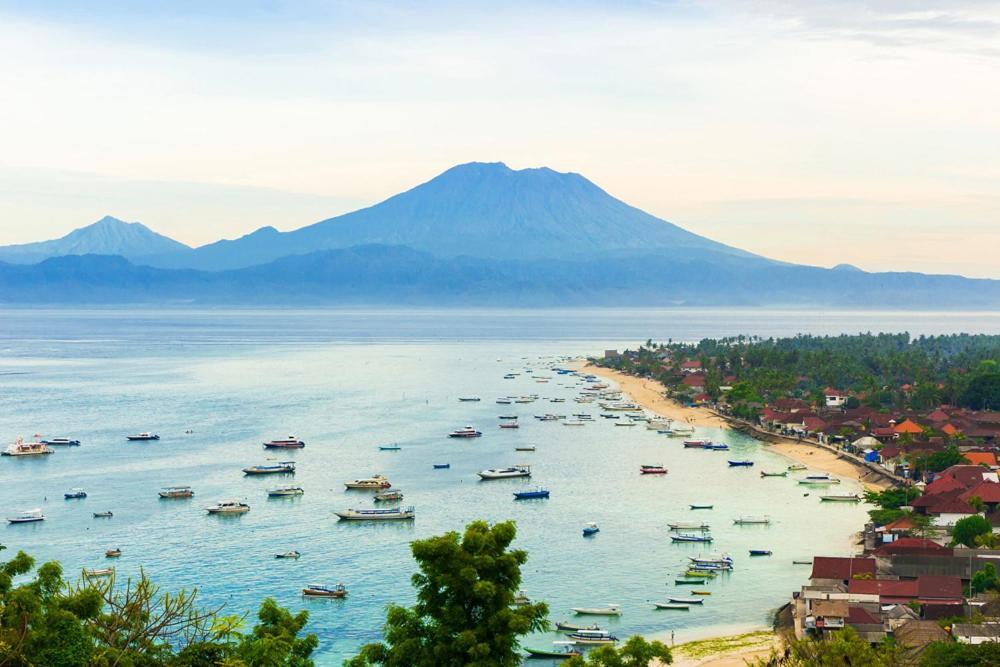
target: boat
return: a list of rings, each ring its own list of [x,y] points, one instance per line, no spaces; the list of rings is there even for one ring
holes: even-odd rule
[[[572,623],[568,621],[561,621],[554,624],[556,629],[561,631],[574,632],[585,630],[602,630],[597,624],[586,626]]]
[[[530,446],[521,446],[515,447],[515,451],[519,451],[532,452],[536,451],[536,447],[532,445],[528,445]]]
[[[347,596],[348,591],[343,584],[330,585],[314,584],[309,584],[301,591],[304,596],[314,597],[343,598]]]
[[[617,427],[634,427],[636,424],[636,422],[630,420],[624,421],[619,420],[613,424]]]
[[[792,471],[799,471],[806,470],[808,466],[801,464],[792,464],[787,467],[787,470]]]
[[[645,475],[653,474],[656,475],[663,475],[668,473],[667,469],[661,465],[640,465],[640,474]]]
[[[579,615],[594,615],[615,616],[619,616],[622,614],[621,605],[616,603],[610,603],[603,607],[590,607],[572,608],[573,612]],[[597,631],[586,631],[589,632],[599,632]],[[580,632],[585,632],[581,630]]]
[[[390,490],[379,492],[374,495],[374,501],[378,502],[399,501],[403,499],[403,492],[397,489],[398,490]]]
[[[541,487],[536,488],[538,489],[519,491],[521,492],[514,492],[513,495],[516,500],[528,499],[549,498],[550,494],[548,490]]]
[[[584,426],[587,422],[584,420],[575,419],[577,420],[569,420],[563,421],[562,426]]]
[[[543,415],[535,415],[535,419],[542,421],[557,421],[562,418],[557,415],[551,414],[547,414]]]
[[[299,551],[291,551],[283,553],[275,554],[275,559],[299,559],[301,555]]]
[[[698,530],[705,531],[709,530],[710,526],[709,524],[701,522],[676,522],[674,523],[668,523],[668,527],[673,531],[680,530]]]
[[[515,379],[519,375],[515,373],[509,373],[505,375],[504,374],[504,379]]]
[[[433,464],[433,468],[436,469],[449,469],[450,467],[450,463],[444,463],[442,464]]]
[[[116,558],[122,556],[122,551],[118,547],[114,549],[110,549],[105,552],[106,558]]]
[[[787,477],[789,471],[775,472],[771,472],[761,471],[759,475],[763,478],[768,477]]]
[[[505,468],[483,470],[477,473],[482,480],[487,480],[511,478],[526,477],[531,477],[530,466],[524,465],[517,465]]]
[[[39,522],[45,520],[45,517],[41,509],[32,509],[23,511],[13,517],[9,517],[7,521],[12,524]]]
[[[45,444],[40,442],[34,442],[26,443],[19,437],[16,442],[8,446],[1,454],[4,456],[31,456],[46,455],[54,453],[54,450]]]
[[[772,551],[768,550],[754,549],[749,549],[749,556],[768,556],[772,555]]]
[[[647,422],[646,427],[649,430],[669,430],[671,421],[657,418],[653,418]]]
[[[511,422],[503,422],[499,424],[499,428],[504,429],[519,429],[519,423],[515,421]]]
[[[527,605],[531,603],[530,599],[523,589],[518,591],[514,598],[513,603],[520,606]]]
[[[551,398],[550,401],[552,403],[565,403],[566,399],[564,398]]]
[[[250,506],[239,500],[234,499],[217,502],[218,503],[205,509],[210,514],[243,514],[250,511]]]
[[[386,489],[392,487],[388,479],[381,475],[374,475],[374,477],[357,479],[344,484],[347,489],[362,489],[366,490],[375,489]]]
[[[685,436],[693,434],[695,430],[694,426],[684,423],[672,422],[670,430],[674,436]]]
[[[810,565],[810,566],[814,563],[810,560],[794,560],[793,559],[792,564],[797,565]]]
[[[712,557],[708,558],[702,557],[689,557],[689,560],[696,565],[716,565],[732,567],[734,561],[733,561],[732,557],[727,554],[717,557]]]
[[[294,487],[289,486],[285,487],[280,487],[268,490],[268,497],[284,497],[299,496],[304,494],[304,490],[300,487]]]
[[[689,578],[710,579],[714,579],[717,575],[716,571],[692,569],[688,569],[684,574],[684,576]]]
[[[79,440],[62,437],[54,437],[56,438],[44,439],[40,441],[43,444],[49,446],[78,446],[82,443]]]
[[[700,596],[710,596],[712,593],[709,591],[696,590],[692,590],[689,592],[693,595]]]
[[[692,579],[675,579],[674,582],[675,585],[701,585],[707,583],[701,578],[694,578]]]
[[[463,402],[480,402],[480,398],[476,396],[470,396],[468,397],[459,397],[458,401]]]
[[[242,469],[245,475],[289,474],[294,474],[296,470],[295,462],[287,461],[274,464],[256,465]]]
[[[714,507],[714,505],[708,504],[690,504],[689,507],[692,510],[712,510]]]
[[[689,610],[690,606],[686,604],[673,603],[669,603],[653,602],[655,609],[674,610]]]
[[[500,398],[496,399],[496,404],[509,405],[513,403],[512,399],[506,398]]]
[[[448,434],[448,437],[453,438],[476,438],[482,436],[482,432],[475,429],[470,425],[467,425],[463,428],[457,429]]]
[[[505,420],[515,420],[519,419],[517,415],[500,415],[499,414],[498,419]]]
[[[771,523],[769,517],[741,517],[733,521],[734,525],[767,525]]]
[[[415,510],[413,506],[404,508],[368,509],[349,509],[338,512],[334,512],[341,520],[350,521],[379,521],[402,520],[413,520],[415,517]]]
[[[101,512],[93,512],[93,518],[113,518],[113,511],[103,511]]]
[[[729,467],[750,467],[754,465],[753,461],[745,460],[728,460]]]
[[[380,445],[379,448],[380,451],[397,451],[402,450],[400,446],[396,444],[389,445]]]
[[[670,538],[673,542],[687,542],[710,543],[714,540],[710,535],[699,535],[682,533],[677,535],[671,535]]]
[[[818,476],[816,477],[806,478],[797,480],[799,484],[806,485],[821,486],[828,485],[841,484],[841,479]]]
[[[857,494],[850,494],[848,495],[824,495],[820,496],[821,501],[844,502],[860,502],[863,498]]]
[[[567,638],[576,644],[589,645],[612,644],[618,642],[618,638],[606,631],[581,631],[567,634]]]
[[[274,440],[262,443],[265,448],[276,449],[300,449],[305,447],[305,443],[297,438],[293,435],[289,435],[287,438]]]
[[[577,656],[582,656],[582,652],[573,648],[574,642],[553,642],[554,645],[564,645],[564,648],[558,650],[554,649],[546,649],[530,647],[523,647],[528,654],[528,658],[566,659]]]
[[[130,441],[153,441],[161,439],[159,435],[146,432],[132,435],[127,435],[126,439]]]
[[[93,569],[84,569],[83,572],[84,577],[89,578],[95,578],[108,577],[114,574],[114,568],[95,568]]]
[[[731,572],[733,569],[733,563],[693,563],[688,566],[688,570],[699,572]]]
[[[709,448],[712,444],[711,440],[701,439],[684,440],[683,443],[684,447],[689,448]]]
[[[592,536],[599,532],[599,526],[594,522],[589,522],[583,527],[582,532],[584,537]]]
[[[86,498],[87,494],[85,490],[81,488],[74,488],[67,492],[64,493],[64,499],[79,499]]]
[[[728,444],[722,443],[711,443],[705,448],[714,451],[727,451],[730,449]]]
[[[171,487],[165,487],[158,492],[159,497],[165,499],[192,498],[194,493],[190,486],[173,486]]]
[[[688,605],[695,604],[703,604],[704,600],[703,599],[695,598],[680,597],[668,596],[667,598],[669,602],[679,604],[684,604]]]

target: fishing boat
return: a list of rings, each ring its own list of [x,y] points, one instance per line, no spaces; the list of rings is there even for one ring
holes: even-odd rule
[[[584,426],[586,423],[586,421],[577,419],[575,420],[567,420],[562,422],[562,426]]]
[[[218,503],[205,509],[210,514],[243,514],[250,511],[250,506],[239,500],[234,499],[217,502]]]
[[[103,511],[101,512],[93,512],[93,518],[113,518],[113,511]]]
[[[700,596],[709,596],[712,594],[710,591],[692,590],[689,592],[693,595]]]
[[[395,508],[377,509],[349,509],[338,512],[334,512],[341,520],[350,521],[388,521],[411,520],[415,519],[415,510],[413,506],[403,508],[399,507]]]
[[[557,630],[569,632],[575,632],[583,630],[603,630],[596,624],[586,626],[572,623],[568,621],[561,621],[554,624]]]
[[[268,497],[286,497],[299,496],[304,494],[304,490],[300,487],[287,486],[268,490]]]
[[[810,567],[813,563],[812,560],[794,560],[793,559],[792,564],[797,565],[810,565]]]
[[[483,470],[477,473],[482,480],[487,480],[511,478],[526,477],[531,477],[530,466],[526,465],[516,465],[507,468],[491,469]]]
[[[731,572],[733,569],[733,563],[693,563],[688,566],[690,571],[707,572]]]
[[[469,396],[467,397],[460,397],[457,399],[461,402],[478,402],[482,399],[476,396]]]
[[[685,440],[682,445],[686,448],[709,448],[712,443],[710,440],[700,439],[695,439],[691,440]]]
[[[726,566],[731,568],[734,562],[731,556],[726,554],[718,557],[688,557],[689,560],[696,565],[713,565]]]
[[[769,517],[741,517],[733,521],[734,525],[767,525],[771,523]]]
[[[514,492],[513,495],[516,500],[545,498],[549,498],[550,494],[548,490],[541,487],[536,488],[536,489]]]
[[[441,464],[433,464],[433,468],[436,469],[449,469],[450,467],[450,463],[443,463]]]
[[[515,447],[515,451],[529,452],[533,452],[536,451],[536,447],[532,445],[527,445],[529,446],[521,446]]]
[[[148,432],[144,432],[137,434],[131,435],[127,435],[126,439],[130,441],[152,441],[161,439],[159,435]]]
[[[552,403],[565,403],[567,399],[563,398],[551,398],[550,401]]]
[[[515,420],[519,419],[517,415],[500,415],[499,414],[498,419],[505,420]]]
[[[594,645],[613,644],[618,642],[618,638],[606,631],[581,631],[574,633],[568,633],[567,638],[576,644],[585,645]]]
[[[759,475],[763,478],[768,477],[787,477],[789,471],[775,472],[771,472],[761,471]]]
[[[613,424],[617,427],[633,427],[637,424],[633,421],[629,420],[625,421],[619,420]]]
[[[106,558],[116,558],[122,556],[122,550],[118,548],[113,549],[108,549],[105,553]]]
[[[711,543],[714,539],[709,535],[699,535],[682,533],[677,535],[670,535],[671,542],[680,542]]]
[[[81,488],[74,488],[67,492],[64,493],[64,499],[82,499],[87,497],[87,494],[85,490]]]
[[[787,467],[787,470],[792,471],[799,471],[806,470],[808,466],[801,464],[792,464]]]
[[[364,490],[379,489],[386,489],[392,487],[388,479],[381,475],[375,475],[370,478],[363,478],[343,483],[347,489],[360,489]]]
[[[44,439],[40,441],[42,444],[50,446],[78,446],[82,443],[79,440],[62,437],[54,437],[56,438]]]
[[[772,555],[772,551],[768,550],[756,549],[749,549],[749,556],[768,556]]]
[[[495,400],[496,404],[509,405],[513,403],[512,399],[508,398],[499,398]]]
[[[558,415],[552,414],[546,414],[544,415],[535,415],[535,419],[545,422],[546,421],[557,421],[562,418]]]
[[[619,616],[622,614],[621,605],[616,603],[609,603],[604,607],[589,607],[573,608],[570,610],[579,615],[592,615],[615,616]],[[589,632],[599,632],[597,631],[586,631]],[[580,632],[585,632],[581,630]]]
[[[308,584],[302,591],[303,596],[314,597],[339,598],[347,597],[348,591],[343,584],[330,585],[316,584]]]
[[[510,422],[503,422],[499,424],[499,428],[504,429],[519,429],[519,423],[515,421]]]
[[[692,510],[712,510],[714,507],[714,505],[708,504],[690,504],[689,507]]]
[[[89,578],[99,578],[112,576],[114,573],[114,568],[95,568],[93,569],[84,569],[83,572],[84,577]]]
[[[504,374],[504,379],[515,379],[519,375],[515,373],[509,373],[505,375]]]
[[[714,451],[727,451],[730,449],[728,444],[722,443],[711,443],[705,448]]]
[[[274,440],[263,443],[263,447],[271,449],[300,449],[305,447],[305,443],[297,438],[293,435],[289,435],[287,438]]]
[[[813,478],[807,478],[798,480],[798,483],[803,485],[822,486],[840,484],[841,480],[836,478],[824,477],[817,477]]]
[[[268,464],[251,466],[243,469],[242,471],[246,475],[290,474],[294,474],[296,470],[295,462],[286,461],[273,464]]]
[[[192,498],[194,493],[190,486],[173,486],[171,487],[165,487],[158,492],[159,497],[165,499],[169,499]]]
[[[701,585],[707,583],[701,578],[694,578],[692,579],[675,579],[674,582],[675,585]]]
[[[32,509],[23,511],[13,517],[9,517],[7,521],[12,524],[30,523],[44,521],[45,517],[41,509]]]
[[[475,429],[470,425],[467,425],[463,428],[457,429],[448,434],[448,437],[453,438],[476,438],[482,436],[482,432]]]
[[[40,442],[34,442],[26,443],[19,437],[16,442],[10,445],[1,453],[4,456],[35,456],[52,454],[55,451],[45,444]]]
[[[523,647],[528,654],[528,658],[543,658],[559,660],[582,655],[582,652],[573,648],[575,643],[571,641],[557,642],[552,643],[557,646],[564,646],[560,649],[546,649],[530,647]]]
[[[396,444],[389,445],[380,445],[379,448],[380,451],[397,451],[402,450],[400,446]]]
[[[672,422],[670,431],[671,430],[673,436],[687,436],[693,434],[695,430],[694,426],[686,423],[676,422]]]
[[[729,467],[750,467],[754,465],[753,461],[745,460],[728,460]]]
[[[654,418],[647,421],[646,428],[649,430],[669,430],[671,421],[667,420],[658,418]]]
[[[683,575],[688,578],[707,579],[714,579],[717,575],[716,571],[692,569],[688,569]]]
[[[860,502],[863,498],[857,494],[849,494],[847,495],[824,495],[820,496],[821,501],[842,502]]]
[[[705,531],[709,530],[710,526],[709,524],[701,522],[675,522],[673,523],[668,523],[668,527],[673,531],[682,530],[698,530]]]
[[[582,532],[583,536],[586,537],[593,536],[599,532],[599,528],[596,522],[589,522],[583,527]]]
[[[691,605],[694,604],[703,604],[704,600],[702,599],[696,598],[680,597],[668,596],[668,601],[672,603]]]
[[[275,554],[275,559],[299,559],[301,555],[299,551],[291,551],[282,553]]]
[[[521,606],[531,604],[531,601],[526,592],[523,589],[518,591],[513,600],[513,604]]]
[[[398,490],[390,490],[379,492],[374,495],[374,501],[377,502],[402,501],[403,497],[403,492],[397,489]]]
[[[661,465],[640,465],[640,474],[645,475],[663,475],[668,473],[667,469]]]

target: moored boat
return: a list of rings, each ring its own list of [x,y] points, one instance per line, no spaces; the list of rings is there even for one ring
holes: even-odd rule
[[[534,489],[525,490],[513,493],[515,500],[549,498],[550,493],[546,488],[539,487]]]
[[[42,442],[34,442],[26,443],[19,437],[16,442],[8,446],[1,454],[4,456],[35,456],[52,454],[55,451]]]
[[[192,498],[194,493],[190,486],[173,486],[171,487],[165,487],[158,492],[159,497],[165,499],[169,499]]]
[[[561,621],[554,623],[557,630],[569,632],[574,632],[584,630],[603,630],[597,624],[593,624],[586,626],[573,623],[566,621]]]
[[[302,595],[310,597],[343,598],[347,596],[348,592],[344,584],[329,585],[319,584],[308,584],[302,591]]]
[[[286,461],[275,464],[268,464],[251,466],[243,469],[242,472],[246,475],[288,474],[294,474],[296,470],[295,462]]]
[[[114,568],[94,568],[92,569],[84,569],[83,574],[85,578],[96,578],[109,577],[114,574]]]
[[[596,522],[589,522],[583,527],[582,532],[583,536],[586,537],[593,536],[599,532],[599,528]]]
[[[750,467],[754,465],[753,461],[745,460],[728,460],[729,467]]]
[[[689,507],[692,510],[712,510],[715,506],[711,504],[690,504]]]
[[[440,464],[433,464],[433,468],[436,469],[449,469],[450,467],[450,463],[442,463]]]
[[[153,441],[161,439],[159,435],[148,432],[144,432],[137,434],[131,435],[127,435],[126,439],[130,441]]]
[[[681,533],[676,535],[670,535],[671,542],[681,542],[710,543],[714,540],[711,535],[701,534],[701,535]]]
[[[618,639],[608,631],[581,631],[567,634],[568,639],[573,641],[576,644],[589,645],[613,644],[618,642]]]
[[[275,555],[275,559],[299,559],[301,555],[299,551],[292,551],[276,554]]]
[[[87,492],[83,489],[78,487],[72,489],[68,492],[64,492],[64,499],[82,499],[87,497]]]
[[[758,549],[749,549],[749,556],[768,556],[772,555],[772,551],[768,550]]]
[[[467,425],[463,428],[457,429],[448,434],[448,437],[453,438],[476,438],[482,436],[482,432],[475,429],[470,425]]]
[[[12,524],[30,523],[44,521],[45,517],[41,509],[37,509],[26,510],[19,513],[13,517],[8,517],[7,521]]]
[[[62,437],[54,437],[56,438],[44,439],[40,441],[42,444],[50,446],[78,446],[82,443],[79,440]]]
[[[375,509],[349,509],[337,512],[333,512],[342,520],[349,521],[381,521],[404,520],[411,520],[415,518],[415,510],[413,506],[403,508],[399,507],[395,508]]]
[[[101,512],[93,512],[93,518],[113,518],[113,511],[103,511]]]
[[[370,478],[366,478],[356,479],[349,482],[345,482],[346,489],[361,489],[365,490],[376,489],[386,489],[391,487],[389,480],[382,475],[375,475]]]
[[[609,603],[603,607],[587,607],[573,608],[570,610],[579,615],[593,615],[616,616],[620,616],[622,613],[621,605],[616,603]],[[594,633],[599,631],[590,631]]]
[[[554,645],[564,645],[563,649],[547,649],[531,647],[523,647],[528,654],[528,658],[543,658],[560,660],[582,655],[582,652],[573,648],[574,642],[553,642]]]
[[[509,421],[507,422],[501,422],[498,426],[502,429],[519,429],[519,423],[515,421]]]
[[[457,399],[461,402],[480,402],[480,397],[476,396],[467,396],[465,397],[460,397]]]
[[[483,470],[477,473],[482,480],[487,480],[526,477],[531,477],[530,466],[526,465],[516,465],[511,467],[490,469]]]
[[[105,552],[106,558],[116,558],[122,556],[122,550],[119,548],[113,548],[115,549],[110,549]]]
[[[787,477],[788,471],[777,472],[773,472],[761,471],[759,475],[763,478],[768,477]]]
[[[672,603],[683,604],[687,605],[698,604],[703,604],[704,600],[699,598],[678,597],[672,596],[668,596],[668,601]]]
[[[265,448],[278,449],[300,449],[305,447],[305,443],[293,435],[289,435],[287,438],[274,440],[262,443]]]
[[[706,439],[690,439],[683,442],[684,447],[689,448],[707,448],[711,446],[712,442]]]
[[[656,475],[662,475],[667,474],[667,470],[664,466],[660,465],[640,465],[640,474],[645,475],[653,474]]]
[[[250,511],[250,506],[242,501],[236,499],[219,501],[218,503],[205,509],[210,514],[243,514]]]
[[[402,450],[400,446],[396,444],[389,445],[380,445],[379,448],[380,451],[397,451]]]
[[[403,492],[397,489],[395,490],[388,490],[376,493],[373,498],[375,502],[401,501],[403,498]]]
[[[806,470],[807,466],[803,464],[792,464],[787,467],[787,470],[792,471],[799,471]]]
[[[770,524],[770,517],[748,517],[741,517],[733,521],[734,525],[766,525]]]
[[[515,451],[521,451],[532,452],[536,451],[536,447],[532,445],[527,445],[529,446],[521,446],[515,447]]]
[[[268,497],[290,497],[303,495],[305,490],[300,487],[286,486],[284,487],[280,487],[268,490]]]
[[[673,531],[680,530],[698,530],[705,531],[709,530],[710,526],[709,524],[702,522],[675,522],[673,523],[668,523],[668,527]]]
[[[824,495],[820,496],[821,501],[844,502],[859,502],[863,499],[859,494],[849,494],[847,495]]]

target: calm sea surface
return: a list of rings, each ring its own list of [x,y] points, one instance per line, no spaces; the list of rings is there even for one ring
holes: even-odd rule
[[[576,405],[577,379],[537,371],[504,381],[507,371],[540,370],[558,356],[595,354],[650,338],[682,340],[737,333],[767,335],[907,330],[913,333],[1000,332],[999,314],[685,310],[462,311],[265,310],[14,310],[0,311],[0,437],[4,443],[35,434],[78,437],[84,444],[38,460],[0,459],[0,513],[41,506],[49,519],[41,524],[0,527],[0,542],[44,560],[60,560],[68,572],[109,565],[102,552],[120,546],[119,578],[145,569],[166,590],[197,586],[206,605],[225,603],[229,612],[252,612],[265,595],[310,612],[310,630],[320,635],[319,665],[336,665],[361,644],[378,638],[386,603],[411,603],[409,541],[456,529],[475,519],[518,521],[518,546],[530,552],[523,585],[531,597],[548,601],[555,621],[569,616],[569,607],[621,603],[625,614],[609,624],[620,634],[677,632],[678,640],[767,624],[770,613],[804,582],[810,568],[791,564],[815,554],[846,554],[864,518],[864,506],[822,503],[792,479],[760,479],[758,471],[783,469],[789,462],[742,435],[707,429],[697,435],[730,443],[731,453],[695,451],[643,427],[619,428],[600,417],[597,405]],[[333,510],[371,505],[368,492],[345,492],[343,481],[384,473],[418,510],[415,523],[372,525],[337,523]],[[705,585],[713,594],[690,612],[653,611],[650,601],[687,590],[673,585],[690,555],[729,551],[737,560],[735,573]],[[266,490],[292,479],[243,477],[241,468],[270,458],[293,458],[299,467],[293,482],[306,490],[298,499],[268,500]],[[513,502],[511,492],[529,485],[522,480],[478,481],[477,470],[519,463],[532,465],[533,480],[553,493],[548,501]],[[712,523],[713,548],[670,543],[666,522],[696,519]],[[352,591],[345,601],[301,599],[304,584],[343,581]],[[253,509],[236,519],[207,516],[203,507],[232,496],[245,499]],[[574,428],[530,418],[546,412],[592,412],[596,423]],[[286,454],[265,452],[259,443],[291,433],[307,441],[306,449]],[[160,501],[156,492],[164,485],[194,486],[196,497],[189,501]],[[448,431],[472,423],[486,434],[471,442],[446,438]],[[495,397],[535,393],[543,399],[528,405],[496,406]],[[740,527],[731,522],[741,514],[769,514],[773,525]],[[645,463],[664,463],[669,475],[639,477],[638,466]],[[126,433],[159,432],[159,443],[126,443]],[[499,431],[499,414],[519,414],[522,429]],[[72,487],[84,487],[90,497],[68,502],[61,495]],[[579,530],[588,521],[599,522],[601,533],[584,540]],[[755,468],[730,469],[726,458],[752,458]],[[304,554],[299,561],[276,561],[273,554],[294,549]],[[772,549],[773,557],[749,559],[749,548]],[[691,512],[688,503],[713,503],[713,511]],[[402,451],[380,452],[378,444],[397,442]],[[113,519],[93,519],[93,511],[113,510]],[[481,403],[459,403],[462,395],[481,395]],[[522,444],[536,444],[536,452],[514,452]],[[531,374],[551,376],[549,383],[536,383]],[[525,642],[545,646],[555,635]],[[450,470],[434,470],[433,463],[451,463]],[[847,482],[836,493],[859,490]]]

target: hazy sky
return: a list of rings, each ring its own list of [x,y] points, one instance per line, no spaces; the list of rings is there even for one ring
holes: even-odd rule
[[[240,235],[267,224],[286,230],[378,201],[461,162],[479,160],[580,172],[621,199],[700,234],[779,259],[822,265],[849,262],[871,270],[923,270],[1000,278],[1000,2],[843,1],[675,2],[294,2],[226,1],[0,2],[0,244],[56,237],[108,214],[142,223],[191,245]]]

